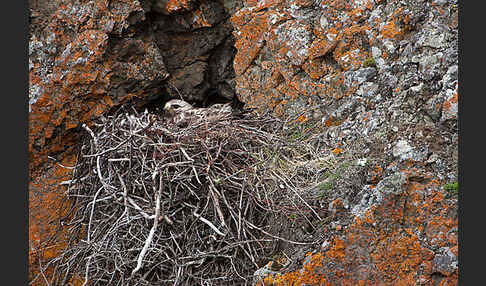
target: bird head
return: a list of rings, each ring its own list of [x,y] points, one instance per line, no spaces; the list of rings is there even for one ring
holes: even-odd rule
[[[163,110],[167,112],[172,115],[179,112],[188,110],[192,108],[192,106],[188,103],[186,101],[175,99],[171,99],[173,100],[169,100],[164,106]]]

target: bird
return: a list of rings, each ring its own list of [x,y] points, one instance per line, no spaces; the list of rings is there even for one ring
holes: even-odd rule
[[[187,102],[183,100],[176,99],[172,99],[165,103],[163,110],[171,117],[173,117],[177,114],[180,113],[193,109],[192,105],[191,105]]]
[[[229,119],[233,112],[231,105],[231,103],[217,104],[212,105],[206,108],[198,108],[194,107],[186,101],[178,99],[172,99],[165,103],[163,110],[168,118],[169,117],[178,127],[186,126],[189,124],[196,124],[202,122],[212,122],[220,120]]]

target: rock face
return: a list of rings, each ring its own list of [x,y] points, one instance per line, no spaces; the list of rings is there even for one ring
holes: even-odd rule
[[[170,98],[181,98],[204,106],[208,100],[215,101],[214,94],[227,101],[233,99],[235,86],[232,60],[235,53],[228,11],[239,8],[233,4],[214,1],[187,1],[117,0],[113,1],[95,0],[31,0],[29,15],[30,24],[29,57],[29,123],[30,217],[29,228],[32,260],[37,261],[36,255],[48,258],[55,257],[57,248],[44,245],[61,228],[49,221],[62,214],[62,188],[58,183],[69,179],[69,168],[75,164],[75,143],[83,132],[80,127],[83,123],[92,124],[92,120],[121,106],[147,107],[155,109]],[[47,247],[52,251],[38,251]]]
[[[32,10],[33,17],[29,45],[29,71],[30,135],[29,148],[34,166],[39,165],[47,153],[61,152],[65,147],[64,139],[74,133],[74,129],[114,107],[130,102],[141,105],[157,99],[181,96],[188,101],[203,103],[211,89],[215,90],[230,101],[235,93],[232,68],[233,46],[229,17],[222,3],[210,1],[117,1],[60,1],[50,5],[58,8],[41,20],[36,20],[41,13]],[[31,8],[40,10],[40,1],[33,1]],[[44,13],[50,13],[45,7]]]
[[[141,106],[177,97],[204,105],[215,92],[222,98],[231,99],[236,93],[241,101],[260,110],[270,110],[279,116],[299,116],[299,122],[316,122],[326,127],[320,138],[348,167],[330,189],[326,201],[333,216],[325,227],[323,246],[310,249],[310,254],[291,257],[301,265],[282,269],[265,283],[292,283],[331,285],[457,285],[457,197],[442,186],[457,180],[457,114],[458,94],[457,25],[458,1],[407,0],[403,1],[300,0],[244,1],[175,1],[32,0],[29,51],[29,104],[30,199],[31,221],[29,226],[31,249],[36,249],[57,228],[49,226],[48,219],[59,207],[60,197],[56,195],[58,183],[69,178],[66,167],[75,164],[74,142],[79,139],[79,124],[89,123],[99,115],[125,104]],[[41,254],[32,251],[30,256],[40,255],[46,259],[55,256],[55,251]]]
[[[379,285],[383,283],[390,285],[455,285],[457,281],[457,199],[443,190],[443,184],[457,180],[457,3],[453,1],[249,1],[232,16],[237,52],[234,63],[236,75],[237,91],[243,101],[256,108],[271,108],[276,114],[297,115],[310,120],[318,120],[328,128],[321,137],[332,148],[340,148],[343,161],[355,158],[367,159],[368,172],[360,182],[350,174],[339,184],[334,184],[329,193],[329,207],[336,215],[326,227],[328,238],[325,249],[316,250],[306,259],[301,258],[302,268],[285,270],[264,282],[279,285],[317,285]]]

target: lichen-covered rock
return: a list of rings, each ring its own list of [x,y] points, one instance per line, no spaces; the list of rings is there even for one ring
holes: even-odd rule
[[[280,114],[283,106],[288,114],[302,107],[302,103],[318,105],[335,97],[338,102],[343,95],[357,96],[355,92],[368,77],[374,77],[373,73],[360,75],[360,69],[370,57],[380,73],[377,82],[382,96],[387,96],[398,89],[402,91],[401,82],[408,86],[412,82],[403,78],[414,74],[426,81],[436,81],[445,68],[445,53],[454,47],[457,34],[453,29],[437,28],[432,30],[419,27],[432,27],[445,24],[452,25],[457,14],[450,3],[437,7],[423,1],[390,2],[386,4],[372,1],[355,2],[351,1],[323,1],[315,2],[289,1],[271,1],[261,2],[247,2],[245,6],[232,16],[235,32],[237,53],[234,64],[237,75],[237,91],[245,102],[256,106],[265,103]],[[415,71],[406,73],[409,65],[415,65]],[[350,75],[358,72],[356,80]],[[336,82],[341,87],[336,87],[330,82]],[[343,75],[346,86],[342,86]]]
[[[29,148],[31,169],[42,164],[48,155],[52,156],[66,148],[65,136],[82,123],[87,123],[112,107],[127,102],[136,96],[144,96],[169,76],[162,58],[156,46],[152,35],[135,31],[132,25],[144,20],[144,11],[138,1],[106,3],[102,1],[74,1],[60,5],[49,24],[41,35],[32,35],[29,45],[30,109]]]
[[[445,276],[449,276],[456,271],[458,266],[457,249],[455,249],[455,253],[448,247],[444,247],[440,249],[438,254],[436,254],[433,260],[433,270],[440,273]]]
[[[452,0],[429,1],[335,0],[207,1],[177,0],[153,1],[51,0],[44,6],[32,0],[29,51],[29,141],[31,188],[30,206],[36,217],[29,226],[33,250],[42,240],[39,233],[52,234],[54,229],[43,226],[50,216],[41,206],[58,200],[52,191],[68,175],[60,165],[68,167],[75,164],[73,144],[79,137],[79,126],[124,103],[144,104],[153,98],[181,97],[194,102],[204,102],[213,89],[228,100],[236,93],[241,101],[258,110],[269,110],[280,116],[296,116],[298,124],[318,124],[322,129],[317,143],[335,151],[336,167],[316,191],[326,195],[317,202],[330,213],[320,232],[321,241],[306,258],[297,246],[292,259],[302,265],[279,270],[272,279],[261,281],[275,284],[328,285],[457,285],[457,198],[441,186],[457,180],[457,145],[458,75],[457,42],[458,4]],[[47,252],[45,257],[54,257],[56,252]],[[323,240],[328,242],[325,247],[319,248]]]
[[[439,247],[457,248],[457,200],[440,186],[457,179],[457,106],[458,102],[457,53],[457,1],[341,1],[245,1],[244,6],[232,16],[237,53],[235,57],[236,89],[241,100],[256,108],[271,110],[278,115],[294,115],[319,122],[324,128],[321,138],[328,147],[342,150],[339,160],[343,162],[366,158],[361,171],[349,165],[338,183],[323,182],[329,197],[325,200],[331,216],[326,227],[326,241],[333,241],[331,249],[316,253],[315,263],[281,275],[280,279],[272,279],[273,285],[316,285],[378,285],[382,283],[404,285],[431,285],[438,282],[448,285],[457,284],[457,261]],[[364,172],[363,180],[355,180],[352,174]],[[353,182],[346,187],[346,180]],[[339,206],[349,204],[347,208]]]
[[[271,282],[265,285],[384,285],[434,285],[435,273],[441,272],[440,281],[446,285],[455,285],[457,281],[457,209],[452,202],[444,198],[437,181],[431,179],[425,174],[410,173],[404,172],[396,176],[404,179],[388,181],[390,186],[400,192],[385,192],[381,200],[374,203],[371,208],[359,215],[344,229],[334,230],[329,225],[326,230],[333,233],[322,250],[302,259],[302,266],[299,270],[280,273],[272,277]],[[416,182],[421,179],[423,183]]]

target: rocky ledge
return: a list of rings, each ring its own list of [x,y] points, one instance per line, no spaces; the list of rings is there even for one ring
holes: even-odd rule
[[[321,244],[308,248],[293,248],[287,255],[292,263],[281,263],[276,258],[257,271],[260,284],[289,285],[457,285],[457,222],[457,141],[458,68],[457,51],[458,2],[453,0],[358,1],[342,0],[193,1],[189,0],[142,1],[66,0],[30,0],[29,87],[30,218],[29,223],[31,277],[38,275],[38,260],[47,261],[56,256],[63,247],[62,224],[53,223],[52,218],[70,214],[62,196],[64,185],[58,183],[69,179],[70,169],[76,162],[76,143],[82,131],[81,124],[91,125],[100,115],[108,114],[123,105],[154,110],[170,98],[183,98],[198,106],[206,106],[213,101],[239,100],[259,112],[270,111],[281,117],[294,117],[304,128],[318,124],[320,141],[338,161],[331,177],[318,188],[327,197],[322,203],[331,213],[320,234]],[[43,278],[35,281],[43,285]]]

